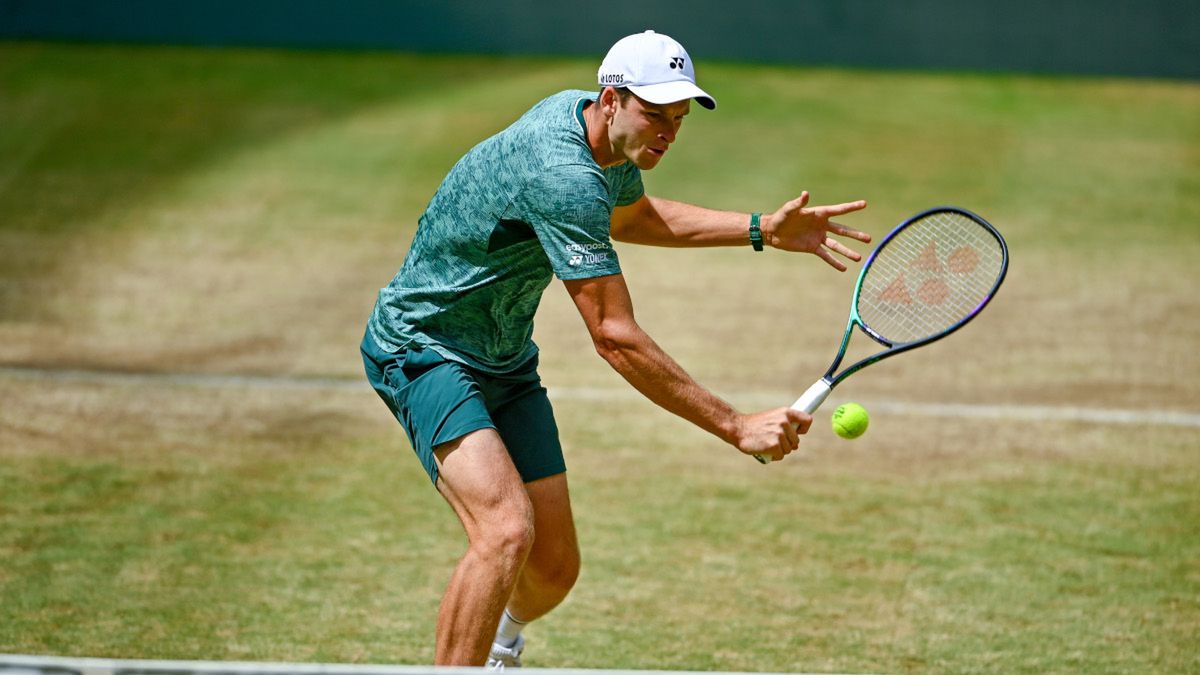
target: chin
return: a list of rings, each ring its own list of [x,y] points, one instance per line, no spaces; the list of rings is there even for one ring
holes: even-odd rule
[[[657,155],[647,152],[638,156],[635,161],[635,163],[642,171],[654,169],[663,158],[663,155]]]

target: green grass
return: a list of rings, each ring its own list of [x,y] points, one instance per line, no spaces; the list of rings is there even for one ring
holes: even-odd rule
[[[852,444],[835,438],[823,417],[806,440],[807,456],[766,470],[644,401],[557,399],[584,559],[584,574],[567,604],[529,629],[528,665],[764,671],[933,672],[1188,672],[1200,668],[1200,431],[1186,428],[873,415],[871,432]],[[376,290],[396,271],[420,211],[455,158],[548,92],[592,82],[591,61],[11,44],[0,46],[0,364],[102,370],[361,377],[356,347]],[[167,658],[422,663],[432,659],[432,625],[443,584],[463,546],[460,529],[411,456],[402,433],[364,382],[362,388],[203,386],[157,381],[0,378],[0,652]],[[645,177],[651,193],[727,208],[767,210],[807,188],[819,203],[866,197],[872,206],[849,221],[880,236],[903,217],[934,203],[960,203],[989,217],[1009,238],[1014,266],[997,302],[962,334],[847,381],[837,398],[1198,411],[1200,365],[1193,348],[1200,321],[1200,86],[1149,81],[853,71],[701,64],[700,77],[721,102],[716,113],[695,109],[667,163]],[[620,249],[641,322],[696,377],[736,401],[789,400],[825,367],[842,324],[853,274],[837,275],[813,260],[741,250],[671,251]],[[594,354],[577,314],[555,283],[537,319],[545,382],[552,387],[626,387]]]

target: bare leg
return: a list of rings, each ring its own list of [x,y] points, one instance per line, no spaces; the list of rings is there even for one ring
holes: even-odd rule
[[[562,473],[529,483],[525,487],[532,505],[536,537],[507,606],[511,615],[520,621],[527,622],[541,617],[563,601],[575,583],[580,569],[580,557],[567,486],[566,474]]]
[[[454,571],[439,610],[435,661],[437,665],[484,665],[501,614],[534,542],[534,511],[521,480],[499,436],[493,429],[483,429],[437,447],[435,453],[440,465],[439,490],[458,515],[468,536],[468,549]]]

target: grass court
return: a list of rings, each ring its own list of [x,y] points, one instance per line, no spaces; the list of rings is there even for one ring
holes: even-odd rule
[[[721,103],[715,113],[694,107],[667,159],[645,177],[648,193],[718,208],[770,211],[807,188],[817,204],[866,198],[871,205],[845,222],[881,237],[904,217],[938,203],[960,204],[985,216],[1007,236],[1013,264],[995,303],[972,324],[938,345],[874,366],[836,389],[804,443],[804,457],[766,468],[640,398],[598,358],[560,283],[548,288],[535,333],[563,436],[585,566],[568,602],[528,630],[527,666],[742,671],[932,672],[1185,672],[1200,669],[1200,427],[1200,357],[1200,85],[1149,80],[862,71],[700,63],[698,78]],[[409,452],[405,437],[363,379],[357,345],[377,291],[397,271],[422,208],[457,157],[550,92],[592,86],[591,60],[399,55],[0,43],[0,652],[136,658],[420,664],[432,661],[433,622],[443,585],[464,544],[458,525]],[[676,250],[618,247],[641,324],[697,379],[745,408],[787,405],[825,369],[839,339],[857,269],[839,275],[815,258],[743,249]],[[832,434],[827,414],[847,399],[873,410],[872,429],[852,443]],[[994,416],[936,414],[946,403],[1029,413]]]

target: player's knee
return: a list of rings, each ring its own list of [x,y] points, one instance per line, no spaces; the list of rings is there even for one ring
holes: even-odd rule
[[[485,545],[489,552],[506,560],[522,562],[526,559],[533,545],[535,536],[532,510],[527,503],[523,509],[520,505],[514,505],[506,509],[483,534]]]

